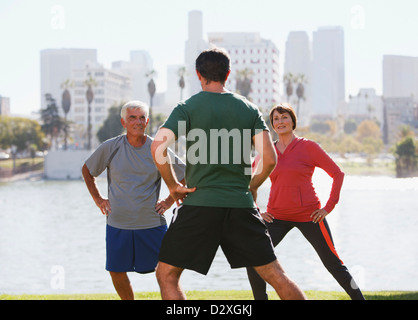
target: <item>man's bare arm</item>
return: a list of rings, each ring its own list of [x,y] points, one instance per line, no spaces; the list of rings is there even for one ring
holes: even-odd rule
[[[174,133],[170,130],[166,128],[161,128],[157,133],[151,146],[151,151],[155,164],[166,184],[170,192],[170,194],[175,201],[182,201],[186,197],[188,193],[193,192],[197,189],[195,188],[187,188],[180,183],[177,178],[171,164],[170,159],[167,153],[168,147],[174,142],[175,138]]]
[[[250,191],[252,192],[255,202],[257,198],[257,191],[264,181],[268,178],[270,174],[274,169],[277,161],[277,157],[272,140],[268,131],[262,131],[254,136],[253,140],[255,148],[260,157],[260,158],[252,176],[250,183]]]
[[[90,174],[89,170],[86,165],[85,163],[82,168],[82,174],[86,185],[95,203],[99,208],[104,215],[108,215],[111,211],[110,202],[101,195],[96,183],[95,177],[94,177]]]

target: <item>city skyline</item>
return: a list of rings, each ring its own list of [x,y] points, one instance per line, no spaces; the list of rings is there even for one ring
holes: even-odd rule
[[[262,0],[262,7],[249,0],[213,1],[209,4],[202,1],[187,1],[174,2],[161,0],[145,3],[123,0],[111,3],[92,0],[86,2],[61,0],[61,1],[44,0],[40,3],[27,0],[3,0],[0,4],[0,37],[2,44],[0,55],[0,95],[10,98],[11,114],[27,114],[40,109],[40,51],[44,49],[61,48],[82,48],[97,49],[99,62],[109,68],[113,61],[127,60],[131,50],[148,50],[158,73],[157,92],[165,91],[165,75],[168,65],[184,63],[185,43],[187,39],[188,11],[198,10],[203,12],[203,33],[206,40],[209,32],[259,32],[263,38],[272,40],[278,46],[282,75],[287,35],[292,31],[306,31],[311,41],[314,31],[323,26],[342,26],[345,34],[346,97],[357,94],[361,88],[374,88],[378,94],[382,94],[382,64],[384,55],[394,55],[417,56],[418,23],[414,16],[417,4],[410,0],[393,1],[389,0],[376,2],[372,0],[334,2],[327,0],[312,2],[300,0],[291,2],[272,0]]]

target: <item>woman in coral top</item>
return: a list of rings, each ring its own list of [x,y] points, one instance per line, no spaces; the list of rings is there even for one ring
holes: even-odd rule
[[[338,201],[344,177],[344,173],[317,143],[307,139],[295,136],[294,132],[297,120],[293,109],[288,105],[279,105],[270,110],[270,121],[273,128],[280,138],[275,143],[277,158],[277,164],[274,170],[270,175],[271,187],[269,199],[266,212],[260,214],[266,222],[274,246],[278,245],[288,232],[294,227],[298,228],[315,249],[324,265],[342,287],[352,299],[364,300],[363,295],[335,250],[329,227],[325,218],[334,208]],[[323,168],[333,180],[330,196],[323,208],[311,182],[315,167]],[[247,271],[255,300],[263,300],[268,299],[266,291],[266,284],[251,267]]]

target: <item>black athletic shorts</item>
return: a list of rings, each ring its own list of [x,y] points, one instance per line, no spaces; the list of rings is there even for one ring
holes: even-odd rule
[[[276,258],[271,240],[264,221],[256,209],[252,208],[227,208],[192,206],[183,205],[175,209],[172,221],[164,238],[160,250],[159,261],[181,268],[193,270],[202,274],[207,274],[219,246],[221,247],[232,269],[233,268],[260,266],[273,262]]]

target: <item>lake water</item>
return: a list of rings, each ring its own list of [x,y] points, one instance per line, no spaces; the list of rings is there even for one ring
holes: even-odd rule
[[[102,293],[115,292],[110,277],[104,269],[105,259],[105,219],[94,204],[83,181],[20,181],[9,183],[0,183],[0,293],[16,294],[27,293],[37,294],[60,293]],[[337,251],[363,290],[418,290],[418,237],[417,233],[418,217],[418,178],[402,179],[387,177],[346,176],[341,195],[340,202],[328,218]],[[279,260],[286,271],[304,290],[342,290],[322,265],[317,255],[297,229],[291,231],[276,249]],[[182,287],[187,290],[250,290],[245,269],[231,270],[223,254],[219,251],[207,277],[187,270],[182,275]],[[160,291],[154,275],[129,274],[135,291]],[[315,186],[322,201],[326,201],[332,180],[321,170],[315,173]],[[270,184],[266,182],[259,191],[261,209],[265,209]],[[106,180],[99,180],[99,188],[106,193]],[[167,190],[163,187],[162,196],[167,195]],[[167,213],[167,220],[171,219],[171,213]]]

